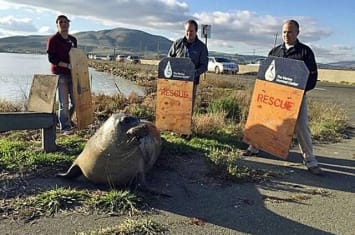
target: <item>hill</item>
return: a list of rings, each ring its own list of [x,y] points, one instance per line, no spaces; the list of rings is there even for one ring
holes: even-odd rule
[[[116,28],[107,30],[81,32],[73,34],[78,40],[79,44],[79,48],[83,48],[86,52],[101,56],[105,56],[115,54],[137,54],[144,57],[157,59],[157,57],[166,56],[167,53],[172,43],[172,41],[162,36],[154,35],[138,30],[123,28]],[[0,52],[23,53],[27,53],[42,54],[46,53],[46,42],[49,35],[42,36],[38,35],[32,35],[30,36],[15,36],[3,38],[0,38]],[[264,56],[254,55],[249,55],[231,54],[214,51],[209,51],[209,56],[223,56],[235,60],[241,64],[245,64],[252,63],[259,59],[265,58]],[[325,64],[319,64],[319,68],[340,69],[355,69],[355,61],[342,61],[340,62]]]
[[[143,55],[158,54],[166,54],[171,45],[172,41],[164,37],[150,34],[142,31],[124,28],[115,28],[115,29],[96,31],[78,32],[80,33],[72,34],[78,39],[79,47],[84,49],[86,52],[104,55],[122,53],[135,53]],[[4,38],[0,38],[0,52],[31,53],[46,53],[46,42],[49,35],[41,36],[32,35],[30,36],[15,36]]]

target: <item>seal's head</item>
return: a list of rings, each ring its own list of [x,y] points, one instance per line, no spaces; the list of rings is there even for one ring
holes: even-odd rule
[[[132,135],[130,134],[130,130],[135,127],[136,127],[140,124],[140,120],[136,117],[122,113],[118,113],[111,116],[103,125],[100,129],[103,129],[95,134],[97,135],[101,135],[101,138],[110,138],[106,140],[109,141],[117,141],[117,140],[122,144],[123,142],[130,143],[132,139]]]

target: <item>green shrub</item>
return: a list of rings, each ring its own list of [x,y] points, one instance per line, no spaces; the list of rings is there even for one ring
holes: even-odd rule
[[[238,99],[234,97],[224,97],[222,98],[211,102],[208,107],[207,110],[208,113],[226,113],[225,118],[229,119],[237,123],[238,122],[240,121],[241,110]]]

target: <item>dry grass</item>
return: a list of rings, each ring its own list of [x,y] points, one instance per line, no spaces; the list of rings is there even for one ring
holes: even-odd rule
[[[23,111],[24,107],[24,104],[19,103],[15,103],[3,100],[0,99],[0,112],[19,112]]]
[[[310,100],[309,100],[308,104],[309,114],[308,112],[309,118],[310,127],[313,139],[317,141],[324,142],[335,141],[341,139],[343,134],[349,126],[348,123],[348,118],[346,112],[343,108],[336,104],[330,103],[320,103]]]
[[[225,126],[226,125],[225,120],[226,113],[221,112],[219,113],[212,113],[200,114],[196,114],[193,119],[193,132],[202,135],[210,135],[215,133],[219,130],[221,126]]]

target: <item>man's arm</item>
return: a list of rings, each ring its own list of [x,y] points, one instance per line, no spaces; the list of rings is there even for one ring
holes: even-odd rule
[[[176,57],[176,50],[175,46],[176,42],[173,42],[171,46],[167,55],[169,57]]]
[[[208,67],[208,51],[207,47],[203,44],[202,50],[201,51],[199,61],[199,65],[197,69],[196,67],[196,73],[195,75],[196,77],[201,75],[203,73],[207,71]]]
[[[58,65],[60,61],[60,60],[56,54],[51,52],[47,52],[48,54],[48,58],[49,62],[53,64],[54,65]]]
[[[308,91],[314,89],[316,85],[318,76],[317,65],[316,63],[314,54],[312,50],[309,50],[306,60],[304,61],[309,70],[309,75],[306,87],[306,89],[304,90]]]

